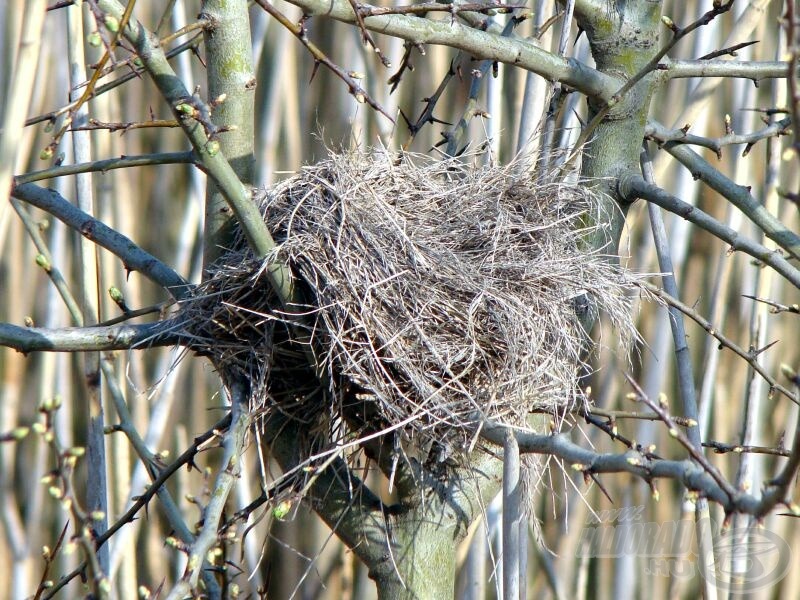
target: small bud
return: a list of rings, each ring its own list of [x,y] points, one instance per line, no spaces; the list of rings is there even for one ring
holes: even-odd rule
[[[675,29],[675,25],[671,18],[665,15],[662,15],[661,20],[664,25],[671,29]]]
[[[43,423],[37,422],[33,423],[31,427],[34,432],[41,435],[41,434],[45,433],[46,429],[46,427]]]
[[[52,158],[53,157],[54,151],[52,147],[47,147],[40,152],[39,158],[42,160],[48,160]]]
[[[23,439],[29,434],[30,428],[25,426],[17,427],[11,431],[10,435],[14,440],[19,441]]]
[[[366,99],[364,94],[359,92],[354,95],[355,100],[359,103],[365,103]]]
[[[104,21],[106,28],[110,31],[114,33],[118,32],[120,23],[118,19],[110,15],[106,15]]]
[[[92,520],[97,521],[102,521],[104,520],[106,515],[104,511],[99,510],[95,510],[90,513],[90,516]]]
[[[85,455],[85,447],[76,446],[69,448],[65,451],[65,455],[68,456],[77,457],[75,458],[81,457]]]
[[[138,68],[142,68],[144,66],[143,62],[139,56],[135,56],[132,62],[134,66]]]
[[[190,116],[194,114],[194,108],[191,104],[187,103],[180,103],[175,106],[176,111],[185,115]]]
[[[50,270],[50,264],[46,257],[42,254],[37,254],[35,258],[36,264],[46,270]]]
[[[60,487],[56,486],[51,486],[48,488],[48,492],[53,498],[57,499],[61,499],[63,497],[64,493],[62,489]]]
[[[641,460],[637,457],[629,457],[625,460],[627,460],[628,464],[635,466],[641,466]]]
[[[99,47],[102,43],[102,39],[100,34],[97,30],[87,35],[87,42],[90,46],[95,47]]]
[[[42,550],[41,554],[44,559],[47,560],[50,558],[51,554],[51,550],[49,546],[45,545],[42,548]]]
[[[108,291],[110,297],[115,303],[119,303],[125,300],[122,292],[117,288],[115,286],[111,286]]]
[[[365,75],[363,72],[357,71],[349,71],[348,74],[352,79],[360,80],[364,79]]]
[[[780,367],[782,375],[792,382],[798,382],[798,374],[795,369],[784,363],[782,363]]]
[[[149,599],[151,594],[149,589],[145,586],[141,584],[138,588],[138,594],[140,598],[145,599],[143,600]]]
[[[218,141],[212,140],[207,143],[206,148],[208,155],[212,157],[217,155],[220,149],[220,145]]]
[[[677,438],[678,436],[678,430],[674,428],[670,428],[668,431],[669,435],[673,438]]]
[[[572,469],[576,471],[584,471],[586,467],[585,466],[584,464],[578,463],[573,463],[571,466]]]
[[[283,501],[273,508],[273,515],[275,518],[280,520],[286,517],[290,511],[292,506],[291,502],[287,501]]]
[[[57,410],[61,407],[62,403],[60,397],[56,396],[55,397],[43,399],[39,406],[39,411],[43,413],[51,412]]]
[[[657,489],[653,489],[651,494],[652,498],[655,502],[658,502],[660,499],[660,494],[658,490]]]
[[[29,328],[34,326],[34,322],[32,317],[28,316],[25,316],[24,321],[25,326]]]

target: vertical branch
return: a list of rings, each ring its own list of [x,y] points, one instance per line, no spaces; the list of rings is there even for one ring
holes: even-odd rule
[[[766,400],[767,392],[764,380],[750,366],[743,401],[744,410],[742,417],[740,444],[753,445],[760,443],[764,436]],[[731,588],[737,592],[737,585],[745,581],[750,562],[758,550],[751,545],[751,535],[754,519],[748,515],[735,514],[733,518],[732,531],[741,550],[731,554],[727,572],[731,575]],[[780,211],[777,188],[781,163],[781,142],[777,137],[766,141],[766,157],[767,161],[763,191],[763,205],[768,214],[779,215]],[[766,303],[753,302],[750,313],[750,350],[757,353],[754,358],[755,362],[767,368],[768,354],[757,350],[767,347],[769,338],[769,307]],[[739,463],[735,478],[736,489],[758,489],[757,481],[761,480],[765,465],[763,458],[749,453],[743,453],[739,457]],[[775,290],[775,278],[771,269],[754,269],[753,295],[759,298],[771,298]],[[771,86],[771,106],[777,106],[780,98],[784,97],[787,85],[784,80],[776,79]],[[757,240],[772,250],[776,247],[762,227],[757,227]],[[786,40],[785,31],[779,31],[777,58],[781,57],[781,50]]]
[[[17,57],[4,100],[0,105],[5,108],[0,123],[0,194],[6,198],[10,186],[26,114],[31,102],[35,77],[38,71],[39,53],[41,44],[46,4],[45,0],[33,0],[25,3],[22,29]],[[3,231],[3,223],[8,213],[8,205],[4,202],[0,207],[0,231]]]
[[[525,75],[525,85],[522,106],[520,110],[518,137],[516,147],[516,154],[532,154],[534,149],[531,144],[543,112],[545,103],[545,98],[547,84],[545,79],[529,70]],[[530,42],[547,48],[551,35],[550,31],[543,34],[541,29],[545,21],[544,15],[545,7],[545,0],[536,0],[534,11],[534,37]]]
[[[256,81],[253,68],[252,49],[247,0],[205,0],[202,4],[202,14],[210,23],[204,33],[206,53],[208,96],[211,102],[224,97],[224,101],[215,107],[212,120],[219,127],[236,126],[232,129],[221,134],[218,140],[220,147],[240,181],[249,189],[253,184],[255,169],[254,146],[254,106]],[[204,261],[204,268],[208,267],[230,244],[234,219],[224,195],[213,182],[209,181],[206,194]]]
[[[678,384],[682,405],[682,414],[688,419],[694,422],[693,426],[688,428],[688,436],[694,446],[701,448],[700,430],[697,422],[698,418],[696,393],[689,349],[686,343],[686,336],[682,312],[671,306],[669,312],[677,364]],[[648,211],[660,270],[663,274],[662,283],[666,292],[676,298],[680,298],[674,273],[674,267],[670,254],[667,234],[659,208],[648,202]],[[646,147],[643,151],[643,175],[648,182],[654,183],[652,163]]]
[[[87,485],[86,509],[90,512],[103,512],[103,518],[94,521],[95,535],[101,535],[107,528],[107,517],[108,511],[103,407],[102,402],[99,353],[87,353],[84,357],[84,375],[87,387],[88,412],[87,459],[89,478]],[[89,326],[99,322],[99,270],[97,262],[97,246],[82,235],[79,242],[80,246],[79,270],[82,295],[81,302],[84,324]],[[70,92],[70,100],[74,101],[82,96],[79,86],[86,81],[82,5],[73,5],[66,9],[68,37],[68,49]],[[90,216],[94,214],[92,173],[76,174],[76,195],[78,207]],[[76,163],[92,161],[89,131],[72,131],[72,141],[73,157]],[[73,126],[78,127],[88,124],[88,107],[84,104],[75,112]],[[99,550],[98,563],[105,574],[109,571],[109,552],[106,546]]]
[[[550,88],[547,113],[544,120],[541,144],[541,170],[542,176],[548,172],[553,150],[553,142],[558,110],[561,102],[562,86],[559,82],[554,82]],[[565,6],[558,46],[559,57],[565,55],[567,45],[575,7],[575,0],[566,0],[562,2]]]
[[[702,444],[694,378],[690,354],[686,339],[683,314],[674,307],[670,307],[668,312],[675,350],[677,382],[682,406],[682,413],[689,420],[688,437],[693,446],[702,452]],[[664,289],[672,296],[678,298],[679,294],[669,247],[669,243],[660,208],[648,202],[648,212],[660,271],[664,274],[662,278]],[[709,556],[713,546],[710,529],[706,526],[709,520],[709,508],[707,499],[701,498],[696,501],[695,518],[698,544],[702,551],[701,556]],[[646,144],[642,152],[642,169],[644,177],[649,183],[654,183],[653,165]],[[716,591],[709,578],[703,577],[706,598],[716,598]],[[707,560],[700,561],[700,569],[713,568],[713,562],[710,566]]]
[[[223,553],[214,551],[220,541],[219,527],[228,497],[241,472],[241,457],[244,447],[250,420],[247,410],[247,390],[239,381],[231,384],[231,424],[223,439],[224,456],[215,482],[211,497],[203,513],[203,526],[189,549],[189,559],[183,576],[176,584],[167,596],[168,600],[180,600],[196,590],[201,576],[208,567],[207,560],[213,563]]]
[[[516,600],[524,596],[524,591],[520,589],[520,556],[519,551],[521,541],[527,542],[527,535],[520,539],[520,533],[526,531],[521,525],[522,520],[520,474],[520,459],[519,446],[512,430],[508,429],[505,434],[503,460],[503,514],[502,518],[503,540],[502,560],[503,564],[503,600]]]

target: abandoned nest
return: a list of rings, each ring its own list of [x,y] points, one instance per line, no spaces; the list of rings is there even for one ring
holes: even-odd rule
[[[578,316],[587,306],[606,312],[618,328],[631,332],[626,290],[631,281],[606,257],[581,250],[581,239],[599,206],[594,195],[583,185],[539,180],[521,165],[477,167],[455,160],[438,161],[381,151],[371,154],[334,155],[266,191],[261,210],[280,247],[265,261],[256,261],[242,240],[219,261],[212,276],[185,309],[200,350],[214,355],[220,365],[243,372],[254,381],[253,406],[267,414],[274,410],[306,421],[333,443],[354,430],[353,414],[361,415],[361,432],[391,427],[419,446],[434,440],[462,450],[474,443],[476,415],[520,425],[532,410],[559,413],[583,401],[578,382],[588,342]],[[310,373],[304,349],[290,339],[298,319],[289,326],[267,279],[266,266],[275,259],[290,266],[306,304],[298,309],[328,390]]]

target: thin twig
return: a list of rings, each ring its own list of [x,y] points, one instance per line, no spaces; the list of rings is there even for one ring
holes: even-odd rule
[[[350,93],[359,103],[366,103],[375,110],[381,113],[394,124],[394,119],[383,106],[373,99],[349,73],[337,65],[315,44],[308,39],[306,30],[302,22],[297,24],[293,22],[266,0],[255,0],[259,5],[297,38],[306,48],[315,60],[315,72],[318,64],[323,64],[347,85]]]
[[[658,287],[643,281],[638,284],[666,303],[690,318],[711,335],[723,346],[731,350],[747,362],[770,386],[770,390],[779,392],[796,404],[800,405],[800,399],[797,395],[780,384],[755,359],[757,353],[745,350],[721,332],[695,309],[687,305]]]

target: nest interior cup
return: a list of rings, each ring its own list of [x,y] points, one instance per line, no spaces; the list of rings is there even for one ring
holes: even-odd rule
[[[588,304],[609,314],[619,329],[631,329],[627,299],[630,280],[614,260],[585,251],[581,242],[598,219],[592,217],[600,205],[588,186],[546,178],[524,165],[477,166],[455,159],[442,160],[378,151],[370,153],[334,154],[263,193],[262,213],[279,246],[264,262],[253,259],[243,239],[220,261],[191,308],[194,333],[223,364],[244,370],[261,383],[253,388],[254,406],[333,423],[354,407],[382,427],[403,431],[413,440],[444,439],[466,448],[475,432],[475,414],[519,425],[531,411],[561,411],[583,400],[577,383],[589,340],[579,318],[580,307]],[[289,265],[303,300],[290,327],[264,273],[273,260]],[[292,326],[305,330],[326,386],[308,375],[307,355],[290,340]]]

